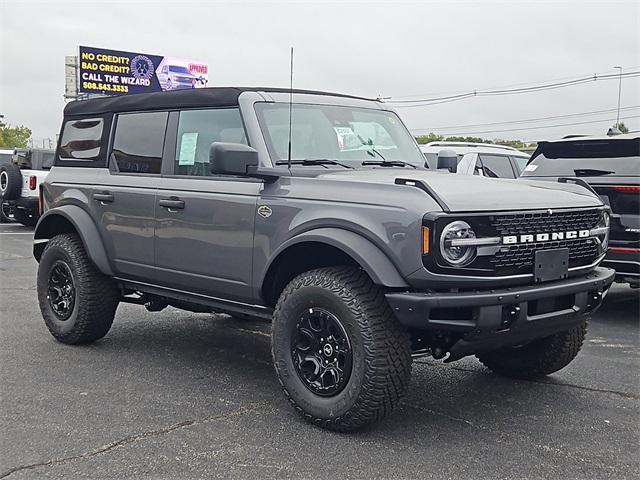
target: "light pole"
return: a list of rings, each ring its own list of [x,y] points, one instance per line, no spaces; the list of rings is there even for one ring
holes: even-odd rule
[[[619,128],[620,106],[621,96],[622,72],[622,66],[614,66],[613,68],[619,69],[619,87],[618,98],[617,113],[616,128]]]

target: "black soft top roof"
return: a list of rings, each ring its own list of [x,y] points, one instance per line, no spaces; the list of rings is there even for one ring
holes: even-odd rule
[[[92,115],[119,112],[165,109],[169,108],[202,107],[224,107],[237,106],[240,94],[245,91],[258,91],[282,93],[288,93],[290,89],[267,87],[210,87],[208,88],[189,89],[161,92],[147,93],[98,98],[71,102],[67,104],[64,110],[64,116]],[[292,93],[325,95],[366,100],[373,100],[366,98],[318,91],[294,89]]]

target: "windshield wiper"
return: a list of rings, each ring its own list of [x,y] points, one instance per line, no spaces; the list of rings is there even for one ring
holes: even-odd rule
[[[575,175],[579,177],[582,176],[597,176],[613,174],[616,172],[612,171],[596,169],[592,169],[586,168],[584,169],[574,169],[574,171]]]
[[[328,168],[326,165],[337,165],[349,169],[353,169],[354,167],[339,162],[335,160],[325,159],[303,159],[301,160],[291,160],[290,163],[291,165],[314,166],[322,166]],[[276,161],[275,165],[288,165],[290,161],[286,160],[279,160],[281,161]]]
[[[378,156],[384,161],[386,161],[386,159],[374,146],[373,140],[370,138],[366,142],[360,135],[356,135],[364,147],[365,146],[370,147],[370,150],[366,150],[366,153],[373,157]]]
[[[395,167],[400,166],[402,167],[409,166],[415,169],[418,167],[410,163],[399,160],[367,160],[369,161],[364,161],[360,164],[364,166],[373,165],[387,167]]]

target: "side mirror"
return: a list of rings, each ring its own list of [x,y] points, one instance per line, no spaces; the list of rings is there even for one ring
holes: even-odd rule
[[[211,144],[209,152],[209,158],[211,173],[216,174],[244,176],[248,176],[248,167],[257,167],[259,163],[258,153],[255,149],[243,144],[220,142],[215,142]]]
[[[442,150],[438,153],[437,164],[437,169],[445,169],[452,173],[456,173],[457,169],[458,162],[458,158],[455,152],[451,150]]]

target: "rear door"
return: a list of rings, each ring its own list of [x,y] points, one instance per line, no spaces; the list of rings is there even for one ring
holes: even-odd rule
[[[154,253],[154,237],[156,198],[156,189],[160,178],[165,134],[169,112],[120,113],[115,119],[115,127],[109,159],[109,172],[103,176],[102,182],[92,186],[90,203],[93,217],[99,220],[99,226],[109,257],[112,261],[116,276],[150,282],[155,279]]]
[[[156,205],[155,258],[159,285],[204,295],[247,301],[252,297],[251,283],[254,224],[257,199],[263,183],[259,180],[241,177],[212,175],[209,166],[209,146],[214,142],[248,143],[238,108],[189,110],[171,113],[169,139],[167,145],[173,158],[169,174],[162,177],[158,192]]]

